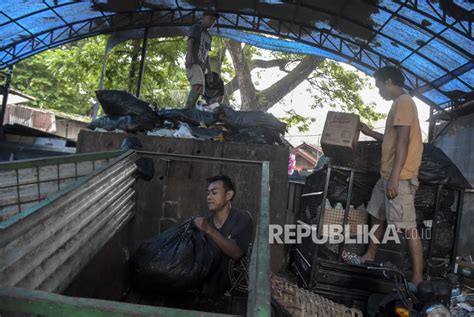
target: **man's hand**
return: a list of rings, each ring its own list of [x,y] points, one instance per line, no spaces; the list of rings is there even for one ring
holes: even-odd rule
[[[390,177],[386,187],[386,195],[389,200],[395,199],[398,195],[399,180],[395,179],[392,177]]]
[[[359,130],[366,135],[369,135],[371,131],[371,129],[364,123],[360,122],[359,125]]]
[[[383,134],[377,132],[372,130],[364,123],[360,122],[358,127],[361,132],[366,135],[372,137],[377,140],[379,141],[383,141]]]
[[[198,229],[206,233],[207,234],[209,234],[211,230],[211,228],[206,218],[204,217],[197,217],[193,219],[194,223]]]

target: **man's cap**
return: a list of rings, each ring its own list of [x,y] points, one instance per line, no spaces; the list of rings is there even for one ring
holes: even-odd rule
[[[221,16],[214,10],[208,9],[203,12],[203,16],[213,16],[217,19]]]

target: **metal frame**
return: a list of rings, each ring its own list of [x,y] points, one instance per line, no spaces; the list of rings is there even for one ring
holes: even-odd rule
[[[321,227],[324,214],[325,210],[325,204],[327,197],[331,175],[333,169],[350,173],[348,183],[348,189],[346,199],[346,205],[344,210],[343,227],[342,235],[345,236],[345,226],[348,222],[349,218],[350,206],[350,202],[352,195],[353,186],[354,178],[355,173],[365,173],[362,171],[347,167],[329,164],[324,167],[326,171],[326,177],[325,182],[324,189],[322,193],[322,199],[320,205],[320,211],[318,217],[318,233],[317,231],[318,238],[321,238]],[[310,277],[308,283],[305,287],[310,287],[314,286],[318,262],[320,260],[318,257],[318,251],[319,245],[315,244],[314,247],[313,257],[311,260],[311,268]],[[340,243],[338,247],[338,254],[337,263],[341,263],[341,255],[344,247],[344,243]],[[306,285],[306,281],[302,280]],[[299,252],[296,248],[293,249]]]
[[[313,10],[356,25],[371,32],[375,32],[374,36],[363,45],[355,40],[336,34],[330,30],[321,30],[312,25],[296,22],[295,17],[284,19],[258,10],[258,4],[255,0],[253,13],[247,14],[237,11],[221,10],[223,23],[219,24],[218,28],[229,28],[274,35],[318,47],[347,59],[364,67],[373,70],[384,65],[393,63],[392,60],[372,50],[369,45],[377,35],[382,36],[402,47],[412,51],[404,60],[412,55],[417,54],[447,73],[434,81],[429,82],[400,65],[410,77],[406,87],[414,94],[419,94],[432,89],[443,93],[440,87],[446,82],[455,77],[472,90],[472,85],[462,80],[459,76],[473,68],[472,63],[467,63],[456,70],[450,71],[419,51],[432,40],[438,39],[448,44],[468,59],[473,55],[454,43],[448,41],[441,36],[446,29],[452,30],[458,34],[472,40],[472,21],[467,21],[467,27],[463,21],[455,21],[449,24],[447,15],[428,2],[436,16],[422,10],[418,1],[414,0],[407,0],[399,4],[395,11],[378,4],[371,5],[376,9],[392,15],[382,26],[375,30],[372,26],[361,23],[344,14],[342,9],[335,13],[314,4],[304,4],[297,0],[294,4],[285,3],[285,5],[292,5],[295,10]],[[105,33],[128,29],[158,26],[186,26],[193,23],[198,19],[196,13],[202,9],[182,9],[176,2],[176,8],[166,9],[145,10],[107,14],[101,11],[101,17],[68,23],[62,26],[28,36],[1,49],[7,55],[0,64],[0,68],[13,64],[31,55],[56,46],[88,37]],[[392,18],[400,19],[422,30],[431,36],[427,41],[414,50],[399,40],[383,33],[384,28]],[[444,26],[440,32],[434,32],[398,12],[404,8],[412,10],[417,13]],[[64,22],[55,8],[77,3],[73,1],[51,6],[44,1],[45,9],[14,19],[1,12],[9,21],[2,24],[13,23],[24,29],[21,20],[42,12],[50,10]],[[420,94],[420,99],[436,107],[435,103]],[[272,26],[266,21],[272,19]],[[219,1],[215,1],[216,8]],[[348,53],[341,53],[344,49]],[[84,33],[79,33],[87,29]]]
[[[225,316],[219,314],[175,309],[163,307],[155,307],[111,301],[63,296],[47,292],[8,287],[0,287],[0,310],[3,310],[51,316],[65,315],[70,316],[171,316]],[[168,160],[191,161],[207,162],[238,165],[256,165],[262,168],[259,218],[254,243],[254,247],[250,261],[249,280],[249,289],[247,309],[247,316],[254,316],[269,317],[271,313],[270,302],[271,297],[270,280],[270,251],[268,247],[269,221],[269,196],[270,166],[268,161],[254,161],[185,155],[140,151],[135,152],[129,151],[122,155],[129,155],[134,152],[141,156],[151,156],[158,157]],[[4,167],[13,164],[13,168],[20,166],[38,165],[28,162],[5,163]],[[43,159],[35,162],[40,163],[48,161],[48,159]],[[83,158],[98,154],[85,154]],[[53,158],[53,162],[63,158]],[[123,153],[119,151],[114,153]]]
[[[459,232],[460,225],[462,218],[462,214],[464,194],[464,190],[443,185],[438,185],[437,187],[435,211],[434,211],[432,228],[431,233],[431,240],[428,249],[428,254],[425,262],[429,263],[433,257],[432,240],[436,233],[438,228],[436,221],[440,211],[440,201],[441,195],[443,190],[454,191],[455,193],[455,207],[456,221],[454,225],[454,243],[453,248],[451,252],[450,259],[450,272],[454,268],[457,252]],[[428,265],[426,269],[429,276],[431,266]]]
[[[123,151],[112,151],[110,152],[103,152],[91,154],[83,154],[68,156],[51,157],[47,159],[37,159],[9,162],[4,162],[0,163],[0,171],[11,170],[15,171],[17,180],[16,185],[3,186],[0,183],[0,190],[16,187],[17,195],[17,202],[9,204],[3,205],[0,207],[8,207],[18,205],[19,212],[22,212],[22,205],[41,201],[41,195],[40,184],[52,182],[57,182],[57,190],[60,191],[60,182],[64,180],[78,180],[79,177],[83,177],[85,175],[78,175],[77,164],[81,162],[92,161],[93,172],[95,169],[95,161],[103,159],[105,160],[109,160],[119,155]],[[21,200],[20,187],[37,184],[37,198],[30,200]],[[56,166],[57,177],[53,179],[49,179],[45,181],[40,181],[39,176],[39,168],[45,166],[55,166]],[[36,181],[19,183],[19,169],[36,168]],[[74,176],[64,177],[60,177],[60,171],[59,166],[65,164],[75,164],[75,172]]]
[[[4,126],[3,122],[4,123],[7,105],[10,86],[12,74],[13,72],[13,66],[9,66],[7,72],[4,74],[6,75],[5,84],[2,86],[0,86],[0,92],[3,95],[1,108],[0,113],[0,138],[3,138],[4,130],[3,126]]]

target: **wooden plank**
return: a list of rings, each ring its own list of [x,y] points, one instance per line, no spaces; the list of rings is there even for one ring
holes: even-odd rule
[[[82,176],[90,174],[94,171],[93,166],[93,162],[91,161],[86,161],[84,162],[78,162],[77,164],[77,168],[78,176]]]
[[[65,178],[76,177],[77,175],[76,171],[77,172],[75,163],[67,163],[65,164],[60,164],[59,167],[59,178]]]
[[[14,170],[0,170],[0,178],[1,180],[0,187],[4,187],[13,186],[17,184],[17,180],[16,171]]]
[[[48,181],[57,180],[58,178],[58,166],[56,165],[49,165],[47,166],[42,166],[38,167],[39,171],[40,179],[41,182]]]
[[[4,221],[8,219],[19,212],[19,206],[17,205],[11,205],[13,206],[3,207],[0,211],[0,222]]]

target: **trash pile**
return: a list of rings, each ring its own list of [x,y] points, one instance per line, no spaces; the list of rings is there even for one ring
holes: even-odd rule
[[[149,104],[124,91],[110,90],[100,90],[95,92],[104,112],[105,116],[96,119],[88,125],[89,129],[102,132],[107,131],[141,133],[152,136],[187,138],[203,140],[228,141],[267,144],[283,144],[282,137],[286,130],[286,124],[278,120],[271,114],[258,111],[236,111],[231,106],[213,104],[213,106],[199,105],[191,109],[152,109]]]

